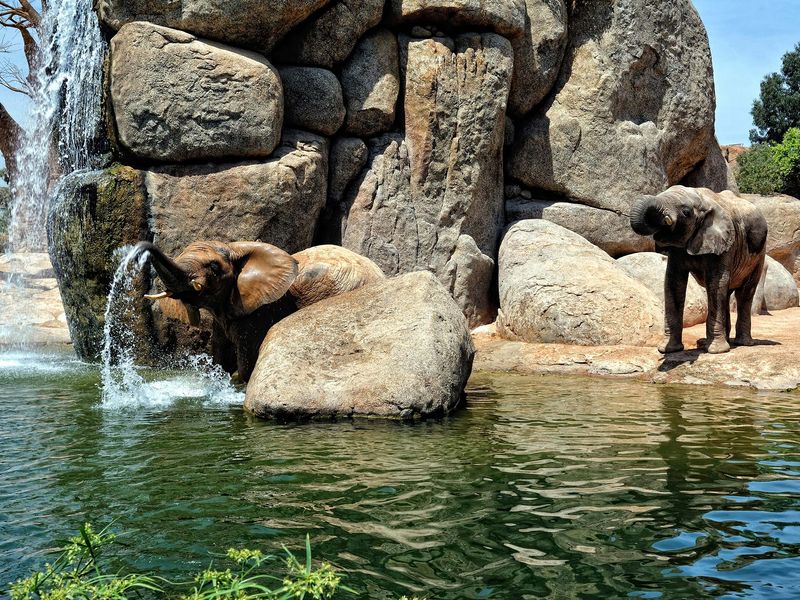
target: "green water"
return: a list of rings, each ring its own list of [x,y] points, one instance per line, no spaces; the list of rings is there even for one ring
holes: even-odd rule
[[[243,414],[234,393],[221,394],[174,374],[153,374],[152,403],[101,406],[97,370],[65,359],[6,352],[0,358],[0,582],[5,583],[42,566],[55,542],[87,520],[125,533],[114,558],[121,567],[173,577],[197,570],[230,545],[279,551],[281,543],[300,551],[307,531],[316,555],[337,564],[364,598],[394,598],[403,593],[422,593],[433,599],[800,597],[800,397],[705,388],[672,388],[599,380],[476,375],[470,385],[467,409],[446,420],[411,425],[375,421],[296,425],[266,424]]]

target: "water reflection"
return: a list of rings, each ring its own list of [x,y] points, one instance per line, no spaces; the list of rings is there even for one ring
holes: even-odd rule
[[[468,409],[450,419],[413,425],[372,421],[295,426],[264,423],[242,414],[240,409],[187,398],[165,407],[143,406],[137,411],[100,410],[96,371],[22,378],[0,371],[0,486],[0,582],[21,574],[41,560],[40,552],[87,518],[100,522],[117,517],[117,528],[130,533],[119,553],[119,563],[137,569],[161,569],[172,576],[207,563],[208,555],[232,545],[254,545],[273,551],[283,543],[296,547],[310,531],[316,554],[330,559],[349,573],[349,583],[373,599],[417,592],[436,599],[580,597],[797,597],[800,587],[791,577],[800,553],[798,401],[795,395],[757,395],[746,391],[648,386],[615,381],[480,375],[472,379]]]

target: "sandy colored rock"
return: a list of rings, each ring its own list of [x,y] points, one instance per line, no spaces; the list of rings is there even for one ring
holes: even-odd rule
[[[704,187],[716,192],[728,190],[737,193],[739,192],[734,173],[731,167],[725,159],[716,138],[710,140],[706,159],[697,165],[683,180],[680,184],[690,187]]]
[[[741,195],[756,205],[762,213],[767,221],[768,227],[767,250],[768,255],[778,261],[792,274],[796,281],[800,284],[800,200],[787,195],[763,196],[748,194]]]
[[[271,56],[273,60],[291,64],[317,66],[332,68],[345,60],[351,53],[356,43],[367,30],[378,25],[383,14],[385,0],[340,0],[329,5],[321,12],[307,20],[295,30],[288,34],[274,50]]]
[[[342,83],[347,111],[345,130],[350,134],[366,137],[390,131],[395,119],[395,108],[400,88],[397,39],[392,31],[381,29],[361,39],[342,70]]]
[[[442,279],[450,284],[449,290],[458,305],[462,307],[469,326],[473,328],[493,321],[497,313],[497,307],[489,296],[474,293],[475,291],[489,289],[493,283],[495,267],[495,261],[482,253],[472,238],[467,235],[461,235],[458,240],[453,254],[445,266]]]
[[[366,164],[369,154],[366,144],[359,138],[337,138],[332,145],[330,155],[330,173],[328,193],[329,198],[336,202],[341,201],[348,185],[361,171]]]
[[[323,138],[303,132],[285,132],[283,142],[273,157],[265,162],[254,162],[163,167],[146,172],[145,183],[151,207],[154,241],[167,255],[175,255],[191,242],[200,239],[261,241],[273,244],[289,252],[296,252],[311,245],[318,215],[325,203],[327,180],[327,143]]]
[[[550,91],[558,76],[567,43],[567,8],[564,0],[525,0],[526,12],[524,34],[512,40],[514,52],[514,76],[509,98],[509,111],[518,116],[525,115],[541,102]]]
[[[0,346],[47,345],[69,344],[71,339],[59,290],[48,255],[44,253],[17,253],[3,255],[0,259],[0,338]]]
[[[583,203],[626,212],[632,200],[643,193],[655,194],[678,182],[707,157],[714,130],[714,91],[711,57],[705,29],[690,0],[621,0],[614,2],[578,2],[570,12],[569,41],[555,94],[516,129],[516,139],[508,157],[508,174],[531,188],[559,193]]]
[[[503,224],[502,154],[505,105],[510,83],[513,60],[510,42],[494,34],[468,34],[453,40],[442,38],[420,40],[403,38],[401,51],[406,67],[404,104],[406,135],[393,134],[370,140],[370,156],[367,171],[348,196],[350,206],[343,237],[343,245],[374,260],[388,275],[424,269],[435,272],[448,290],[456,285],[445,275],[461,235],[470,236],[483,256],[478,259],[482,264],[495,256],[498,233]],[[489,288],[473,288],[460,300],[465,314],[478,314],[489,301]]]
[[[389,0],[391,15],[397,23],[442,23],[458,27],[476,26],[480,28],[487,28],[509,37],[523,36],[525,23],[525,0]]]
[[[766,309],[771,311],[776,310],[780,310],[797,307],[799,303],[798,288],[796,283],[791,273],[787,270],[778,262],[769,256],[767,256],[765,261],[766,273],[763,292]]]
[[[525,220],[512,225],[504,237],[499,252],[499,286],[500,310],[497,321],[498,333],[505,338],[531,342],[568,343],[583,345],[607,345],[612,344],[647,345],[659,338],[663,331],[663,312],[655,295],[644,285],[627,274],[610,256],[575,233],[545,220]]]
[[[629,275],[649,288],[659,301],[661,305],[662,315],[664,310],[664,284],[666,272],[667,256],[653,252],[641,252],[617,258],[617,264]],[[689,327],[701,323],[705,323],[708,312],[707,295],[706,290],[702,287],[690,276],[688,281],[683,320],[683,327]]]
[[[245,408],[261,417],[291,418],[350,417],[359,415],[402,418],[406,419],[445,414],[457,407],[463,398],[463,390],[470,373],[474,351],[464,317],[448,293],[431,273],[416,272],[389,279],[313,304],[284,319],[272,328],[264,342],[246,393]]]
[[[284,67],[279,70],[284,90],[284,119],[287,126],[311,131],[325,135],[333,135],[341,126],[345,117],[345,108],[343,103],[342,88],[336,76],[330,70],[311,67]]]
[[[151,0],[98,0],[96,9],[103,24],[115,30],[132,21],[147,21],[160,25],[178,29],[225,43],[267,52],[290,30],[330,2],[330,0],[284,0],[267,2],[263,0],[183,0],[177,1]]]
[[[705,325],[701,324],[684,330],[683,340],[687,351],[663,356],[654,347],[612,346],[591,347],[559,344],[524,343],[504,340],[487,328],[473,337],[477,351],[473,371],[493,371],[535,374],[609,376],[625,377],[656,383],[745,387],[767,390],[793,390],[800,386],[800,364],[796,358],[800,350],[800,308],[794,308],[767,315],[753,316],[752,333],[758,345],[750,347],[734,347],[729,353],[712,355],[695,348],[698,339],[705,338]]]
[[[257,54],[202,41],[187,33],[142,22],[136,22],[123,26],[111,41],[111,94],[119,142],[123,148],[142,160],[172,162],[229,157],[264,157],[269,155],[279,143],[283,118],[283,91],[278,73],[265,58]]]
[[[571,230],[580,235],[612,256],[616,257],[636,252],[647,252],[656,249],[652,238],[638,235],[631,229],[629,217],[616,212],[570,202],[529,199],[519,195],[506,199],[506,218],[509,223],[527,219],[544,219]]]

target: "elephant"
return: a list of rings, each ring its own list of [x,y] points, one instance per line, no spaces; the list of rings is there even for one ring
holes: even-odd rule
[[[139,253],[147,252],[149,260],[163,284],[164,292],[144,295],[150,300],[159,301],[165,313],[181,316],[192,325],[200,323],[199,309],[206,309],[213,317],[212,344],[214,361],[220,364],[230,373],[237,371],[240,382],[247,383],[255,365],[261,344],[271,326],[298,309],[332,296],[352,290],[385,277],[379,267],[370,260],[340,246],[326,245],[312,247],[292,255],[270,244],[259,242],[243,242],[197,241],[189,244],[173,261],[151,242],[140,242],[136,248]]]
[[[750,202],[730,192],[716,193],[706,188],[692,188],[676,185],[655,196],[645,195],[633,203],[630,216],[631,226],[638,235],[653,236],[657,251],[667,254],[668,258],[664,287],[665,313],[665,338],[658,350],[663,354],[682,351],[682,322],[688,275],[692,274],[699,284],[706,289],[708,300],[705,347],[709,353],[723,353],[730,350],[730,295],[735,293],[737,308],[736,336],[732,341],[734,345],[754,345],[751,335],[751,309],[765,260],[767,232],[767,223],[760,211]]]

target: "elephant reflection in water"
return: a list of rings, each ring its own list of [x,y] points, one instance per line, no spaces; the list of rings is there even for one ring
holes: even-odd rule
[[[197,325],[200,321],[199,309],[208,310],[213,317],[212,345],[214,349],[214,360],[229,372],[238,371],[239,380],[247,383],[255,365],[261,343],[272,325],[298,309],[329,297],[355,289],[385,277],[380,268],[368,259],[338,246],[326,245],[313,247],[291,255],[272,245],[259,242],[240,242],[198,241],[189,245],[173,261],[150,242],[140,242],[137,246],[139,253],[147,252],[151,263],[164,286],[164,291],[145,297],[161,302],[167,313],[184,315],[190,324]]]
[[[730,192],[715,193],[708,189],[674,186],[656,196],[645,196],[634,204],[631,211],[631,226],[639,235],[652,235],[658,251],[667,253],[668,259],[664,288],[665,310],[665,339],[659,349],[662,353],[677,352],[685,349],[682,342],[683,314],[689,273],[708,291],[708,316],[706,326],[706,346],[709,353],[721,353],[729,351],[730,320],[729,299],[735,293],[737,305],[736,335],[732,342],[737,345],[753,345],[751,334],[751,310],[765,260],[767,224],[759,209],[748,201]]]

